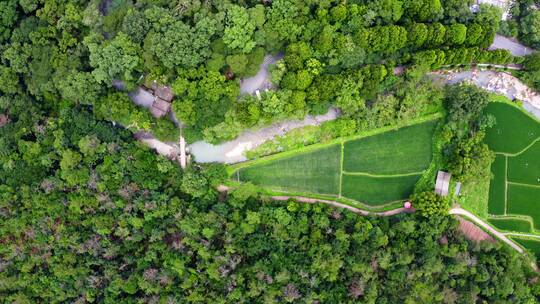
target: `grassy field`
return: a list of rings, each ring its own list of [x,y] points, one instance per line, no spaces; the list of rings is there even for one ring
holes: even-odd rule
[[[265,163],[241,169],[237,174],[240,181],[249,181],[255,184],[264,185],[277,189],[283,190],[304,191],[322,194],[338,195],[339,191],[341,156],[341,145],[334,145],[313,152],[296,155],[281,159],[278,161]]]
[[[500,230],[505,231],[518,232],[527,233],[531,233],[532,231],[531,223],[525,219],[515,218],[492,218],[488,220],[490,224]]]
[[[491,150],[502,153],[513,154],[520,152],[540,136],[540,124],[533,118],[526,114],[519,108],[500,102],[491,102],[486,109],[486,113],[493,115],[496,119],[497,125],[486,132],[486,142]]]
[[[496,154],[496,159],[492,166],[491,170],[494,177],[490,182],[488,212],[491,216],[488,221],[496,228],[502,231],[540,235],[536,231],[540,226],[540,123],[517,106],[504,102],[493,102],[488,105],[486,112],[493,115],[496,119],[497,124],[486,132],[486,143]],[[540,253],[540,241],[516,237],[516,241],[526,248],[536,253]],[[525,218],[516,218],[521,216]]]
[[[401,200],[408,197],[413,192],[415,184],[419,179],[422,174],[414,175],[382,177],[376,177],[365,175],[361,175],[343,174],[342,191],[342,196],[371,205],[378,205]]]
[[[489,165],[486,169],[486,177],[478,180],[474,182],[470,182],[462,184],[461,193],[457,198],[461,207],[473,213],[479,217],[485,220],[488,218],[488,207],[490,184],[490,168]],[[454,189],[456,185],[456,181],[451,181],[450,189]]]
[[[438,120],[435,119],[395,130],[389,130],[361,138],[348,138],[338,143],[315,145],[296,151],[291,151],[232,166],[228,169],[232,179],[242,182],[251,182],[267,190],[280,191],[285,193],[321,194],[334,196],[338,199],[342,199],[360,203],[368,207],[384,208],[389,204],[408,198],[422,174],[430,165],[432,158],[432,138]]]
[[[430,162],[432,157],[432,138],[437,122],[433,121],[428,123],[420,124],[385,133],[384,136],[374,136],[363,139],[355,140],[346,142],[344,146],[344,171],[349,172],[364,172],[374,174],[400,174],[421,171],[425,169]]]
[[[493,179],[491,181],[489,189],[489,196],[488,213],[494,215],[505,215],[506,195],[506,156],[501,155],[497,155],[495,160],[491,167],[491,171],[493,175]]]

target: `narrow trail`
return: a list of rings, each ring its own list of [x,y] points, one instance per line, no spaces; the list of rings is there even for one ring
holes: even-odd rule
[[[513,248],[520,253],[524,253],[524,250],[518,245],[511,240],[502,233],[496,230],[488,224],[470,212],[464,209],[460,208],[452,208],[449,213],[453,215],[458,215],[467,217],[468,219],[472,221],[476,224],[489,232]]]
[[[412,213],[416,211],[413,209],[397,208],[392,210],[381,212],[375,212],[350,206],[339,202],[328,200],[311,198],[300,196],[270,196],[270,198],[276,201],[287,201],[292,199],[298,202],[313,204],[321,203],[335,207],[343,208],[364,216],[372,215],[381,216],[391,216],[403,213]],[[471,221],[478,226],[488,231],[492,235],[496,237],[523,255],[524,250],[505,235],[511,235],[510,233],[504,234],[498,231],[482,220],[467,210],[457,207],[450,209],[449,214],[462,216]]]
[[[375,212],[354,207],[341,203],[335,201],[320,199],[311,198],[299,196],[270,196],[270,198],[276,201],[287,201],[292,199],[298,202],[313,204],[321,203],[335,207],[347,209],[355,213],[366,216],[370,215],[385,216],[391,216],[396,215],[402,213],[411,213],[415,211],[413,209],[397,208],[392,210],[381,212]]]
[[[516,236],[535,238],[540,239],[540,235],[528,234],[518,233],[514,233],[510,232],[508,233],[504,233],[504,235],[509,236]]]

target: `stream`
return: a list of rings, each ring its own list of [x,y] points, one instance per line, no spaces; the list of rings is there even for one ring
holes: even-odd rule
[[[337,119],[340,115],[340,110],[331,107],[326,114],[314,116],[308,115],[302,120],[291,120],[279,122],[263,128],[246,131],[235,139],[221,144],[215,145],[202,141],[195,142],[188,146],[189,151],[196,162],[204,163],[211,162],[218,162],[230,164],[245,161],[244,152],[253,149],[266,141],[282,135],[294,129],[309,126],[317,126],[324,122]],[[488,70],[474,69],[469,71],[439,71],[431,73],[436,80],[449,84],[453,84],[466,80],[488,91],[503,95],[513,100],[518,99],[523,101],[523,108],[540,119],[540,95],[525,85],[518,79],[507,73]],[[270,65],[274,64],[284,56],[280,54],[275,56],[267,55],[260,66],[260,70],[255,76],[240,80],[240,94],[253,94],[258,90],[264,90],[273,89],[269,79],[270,75],[268,69]],[[530,54],[534,51],[522,45],[512,39],[497,35],[490,49],[507,49],[515,56],[522,56]],[[169,157],[178,151],[177,143],[165,143],[161,142],[148,133],[140,133],[138,139],[165,156]],[[145,108],[151,108],[155,96],[144,90],[139,88],[127,94],[134,103]],[[177,126],[181,127],[181,123],[175,118],[173,113],[168,116]],[[120,90],[124,88],[121,81],[115,81],[112,85]]]
[[[316,126],[326,121],[334,120],[339,117],[340,113],[338,109],[334,108],[330,108],[328,112],[322,115],[313,116],[309,115],[302,120],[289,120],[273,124],[270,126],[254,130],[248,130],[235,139],[218,145],[213,145],[203,141],[199,141],[194,143],[189,146],[190,153],[195,157],[195,161],[200,162],[213,162],[232,163],[241,162],[248,159],[243,155],[245,151],[250,150],[275,137],[283,135],[294,129],[309,126]]]

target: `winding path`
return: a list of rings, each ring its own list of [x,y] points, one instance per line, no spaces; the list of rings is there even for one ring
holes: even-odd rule
[[[287,201],[292,199],[298,202],[312,204],[321,203],[335,207],[343,208],[364,216],[372,215],[381,216],[391,216],[403,213],[411,213],[416,211],[413,209],[397,208],[392,210],[381,212],[375,212],[354,207],[334,201],[322,199],[311,198],[300,196],[270,196],[271,199],[277,201]],[[492,235],[498,238],[523,255],[524,250],[518,245],[507,237],[506,235],[513,235],[510,233],[503,234],[492,227],[487,223],[470,212],[460,207],[457,207],[450,209],[449,214],[462,216],[473,222],[478,226],[486,230]],[[223,190],[228,190],[228,187],[220,189]]]
[[[450,214],[457,215],[465,216],[466,217],[477,225],[481,227],[489,232],[513,248],[520,253],[523,253],[524,251],[522,248],[507,237],[502,233],[498,231],[482,220],[470,212],[462,208],[452,208],[449,212]]]
[[[375,212],[357,208],[341,203],[335,201],[297,196],[270,196],[271,199],[278,201],[287,201],[292,199],[298,202],[313,204],[320,203],[340,208],[347,209],[355,213],[366,216],[370,215],[385,216],[391,216],[403,213],[411,213],[416,211],[412,209],[398,208],[392,210],[381,212]],[[507,237],[502,233],[496,230],[488,224],[470,212],[461,208],[458,207],[450,209],[449,214],[463,216],[472,221],[477,225],[481,227],[507,244],[516,250],[520,253],[524,252],[522,248]]]
[[[402,213],[411,213],[415,211],[414,209],[397,208],[392,210],[381,212],[375,212],[357,208],[355,207],[334,201],[328,200],[311,198],[299,196],[270,196],[270,198],[276,201],[287,201],[292,199],[298,202],[305,203],[314,204],[321,203],[335,207],[347,209],[355,213],[366,216],[370,215],[385,216],[391,216],[396,215]]]

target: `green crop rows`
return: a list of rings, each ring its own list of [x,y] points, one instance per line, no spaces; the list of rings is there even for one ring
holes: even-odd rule
[[[256,184],[263,185],[282,190],[304,191],[322,194],[339,195],[339,188],[341,153],[341,149],[340,145],[334,145],[309,153],[304,153],[281,159],[278,161],[265,163],[242,169],[239,174],[241,181],[250,181]]]
[[[392,176],[376,177],[365,175],[359,175],[343,173],[342,196],[358,201],[368,203],[371,205],[383,204],[387,202],[397,201],[408,197],[412,192],[416,183],[422,175],[419,174],[400,176]]]
[[[438,120],[432,120],[426,122],[366,137],[347,140],[339,143],[301,151],[257,160],[243,166],[232,174],[232,178],[242,182],[251,182],[264,188],[292,193],[305,193],[322,194],[363,203],[370,206],[380,206],[406,199],[412,192],[423,171],[429,167],[432,157],[432,138]]]
[[[540,230],[540,123],[534,118],[529,116],[517,107],[506,103],[495,102],[488,105],[487,112],[496,118],[496,125],[488,130],[486,134],[486,142],[496,154],[496,159],[491,168],[493,178],[490,183],[488,212],[491,216],[488,221],[495,227],[502,231],[530,234],[537,234],[536,230]],[[540,252],[540,242],[534,240],[519,238],[514,239],[526,248],[536,253]]]
[[[398,130],[385,133],[384,136],[374,136],[363,139],[346,142],[344,146],[344,171],[349,172],[364,172],[374,174],[399,174],[422,171],[426,168],[426,164],[430,163],[432,157],[431,142],[436,122],[421,124],[406,127]]]

